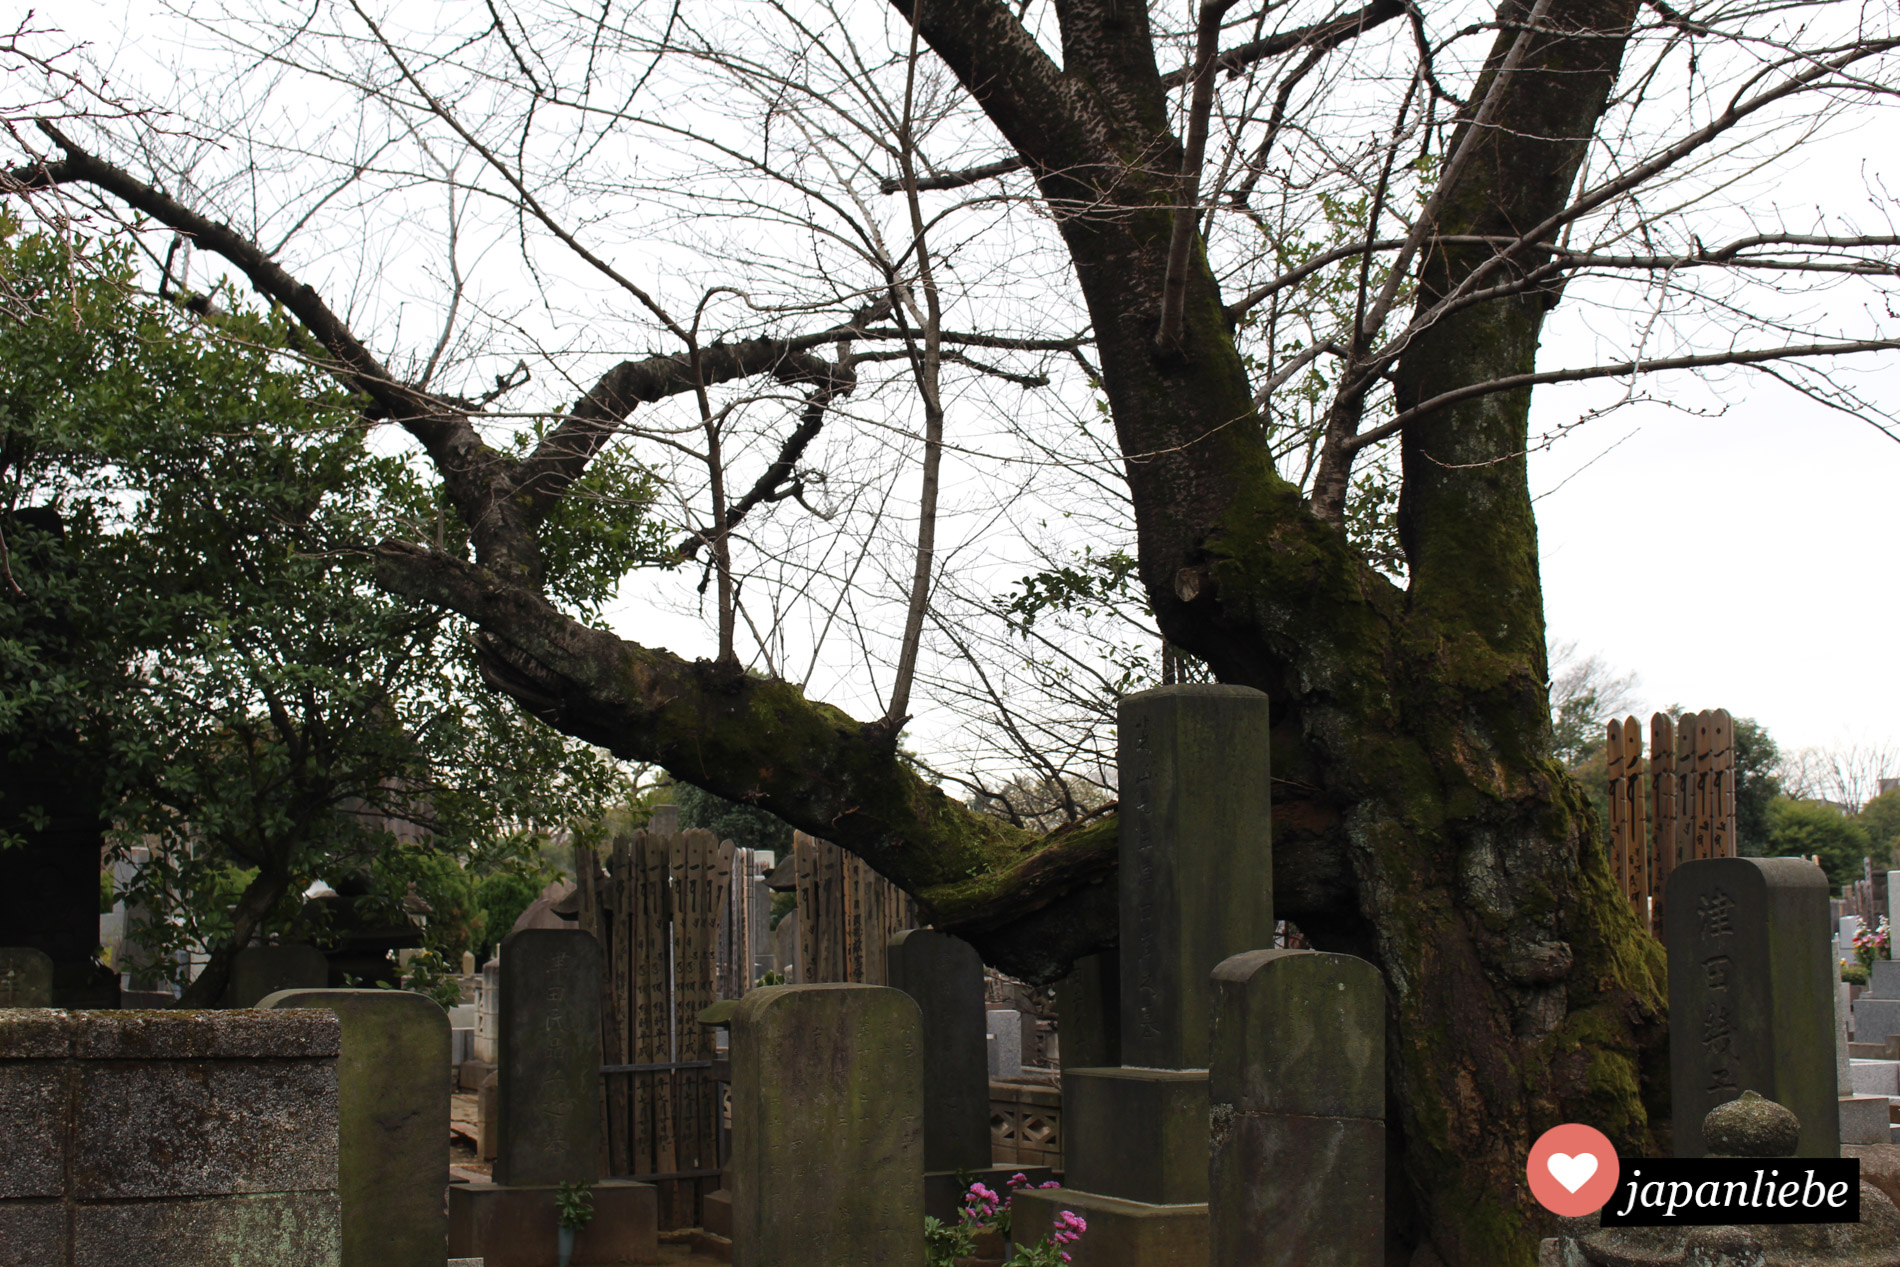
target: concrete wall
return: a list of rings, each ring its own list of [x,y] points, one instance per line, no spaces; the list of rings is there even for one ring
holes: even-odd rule
[[[329,1011],[83,1011],[8,1009],[0,1011],[0,1266],[141,1267],[336,1267],[339,1260],[337,1018]]]

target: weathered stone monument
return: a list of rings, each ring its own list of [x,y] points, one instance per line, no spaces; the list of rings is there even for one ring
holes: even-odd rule
[[[733,1267],[778,1267],[806,1263],[840,1267],[916,1267],[923,1262],[923,1030],[919,1008],[904,992],[886,987],[830,984],[754,988],[732,1012],[732,1151],[728,1171],[732,1204]]]
[[[50,956],[37,949],[20,947],[0,948],[0,1007],[42,1008],[51,1007],[54,963]]]
[[[1835,987],[1836,1082],[1839,1104],[1839,1134],[1842,1145],[1888,1144],[1891,1139],[1889,1098],[1883,1095],[1859,1095],[1855,1090],[1847,1033],[1849,985],[1838,981]]]
[[[1380,974],[1369,962],[1349,956],[1303,950],[1260,950],[1233,956],[1214,969],[1216,996],[1209,1078],[1211,1147],[1209,1194],[1211,1267],[1381,1267],[1385,1260],[1384,993]]]
[[[449,1020],[436,1001],[415,992],[372,989],[279,990],[258,1002],[261,1009],[328,1009],[342,1022],[338,1059],[338,1186],[341,1199],[342,1267],[443,1267],[447,1248],[447,1219],[442,1200],[448,1184],[448,1155],[444,1145],[450,1129]]]
[[[267,995],[288,990],[320,990],[329,986],[329,962],[315,946],[299,943],[276,945],[252,945],[238,952],[232,962],[230,981],[225,994],[224,1006],[246,1008],[257,1006]]]
[[[1718,858],[1681,863],[1668,880],[1667,917],[1674,1150],[1681,1158],[1706,1155],[1701,1123],[1710,1110],[1749,1089],[1792,1110],[1802,1123],[1798,1156],[1838,1156],[1840,1140],[1833,1027],[1835,994],[1826,938],[1828,888],[1825,874],[1809,861],[1789,858]]]
[[[1046,1235],[1061,1209],[1086,1217],[1091,1230],[1072,1249],[1075,1267],[1105,1264],[1199,1266],[1208,1262],[1208,1074],[1215,967],[1230,956],[1271,946],[1274,928],[1270,834],[1269,713],[1267,696],[1251,688],[1201,685],[1165,687],[1127,697],[1120,707],[1120,1066],[1086,1068],[1066,1063],[1062,1074],[1065,1187],[1017,1195],[1012,1223],[1019,1243]]]
[[[920,1010],[922,1039],[923,1135],[926,1212],[948,1222],[954,1221],[963,1196],[961,1175],[1001,1192],[1012,1175],[1023,1172],[1032,1184],[1049,1178],[1048,1169],[992,1165],[991,1152],[989,1073],[985,1065],[984,973],[980,958],[967,942],[940,931],[912,929],[898,933],[887,947],[887,981],[911,997]]]
[[[326,1011],[76,1011],[9,1008],[0,1014],[0,1262],[9,1267],[122,1263],[153,1267],[196,1267],[201,1264],[269,1264],[273,1267],[336,1267],[339,1243],[337,1082],[338,1020]]]
[[[997,1079],[1012,1079],[1021,1077],[1023,1066],[1023,1014],[1012,1008],[997,1007],[989,1009],[984,1013],[986,1025],[987,1077]]]
[[[657,1260],[657,1191],[648,1183],[598,1179],[601,1151],[599,1099],[601,964],[599,945],[591,934],[570,929],[530,929],[510,934],[502,944],[497,1042],[500,1056],[495,1110],[497,1154],[491,1182],[449,1186],[449,1254],[483,1257],[487,1267],[554,1267],[558,1184],[592,1183],[595,1216],[575,1239],[574,1267]]]
[[[1869,982],[1852,1005],[1854,1033],[1857,1044],[1884,1045],[1889,1038],[1900,1034],[1900,961],[1876,959],[1870,966]]]
[[[498,1061],[499,1053],[498,1037],[501,970],[498,947],[497,952],[481,970],[476,997],[476,1014],[473,1044],[473,1059],[492,1069]]]

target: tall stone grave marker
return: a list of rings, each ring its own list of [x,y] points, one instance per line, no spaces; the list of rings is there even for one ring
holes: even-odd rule
[[[1885,1095],[1856,1095],[1847,1037],[1847,1022],[1850,1015],[1849,997],[1850,987],[1846,982],[1836,982],[1835,989],[1836,1083],[1838,1096],[1840,1140],[1842,1144],[1887,1144],[1891,1138],[1889,1100]]]
[[[989,1072],[986,1068],[983,964],[973,948],[959,938],[935,930],[913,929],[897,933],[887,947],[887,981],[918,1004],[922,1028],[923,1138],[927,1213],[953,1223],[963,1195],[961,1175],[1001,1191],[1011,1176],[1023,1172],[1032,1183],[1048,1178],[1047,1169],[992,1165]]]
[[[891,938],[886,956],[889,985],[907,994],[919,1006],[921,1029],[924,1170],[928,1171],[982,1170],[990,1167],[989,1090],[985,1066],[983,969],[976,951],[960,938],[934,930],[910,929]]]
[[[258,1002],[261,1009],[324,1008],[336,1013],[341,1022],[341,1042],[337,1062],[338,1112],[338,1186],[341,1199],[342,1267],[444,1267],[447,1242],[447,1217],[442,1197],[448,1183],[448,1155],[443,1145],[449,1131],[450,1108],[449,1023],[443,1009],[431,998],[415,992],[373,989],[319,989],[277,991]]]
[[[574,1182],[590,1184],[596,1214],[576,1236],[572,1263],[577,1267],[658,1261],[658,1192],[651,1184],[627,1180],[596,1180],[602,1158],[599,1102],[601,959],[599,944],[588,932],[571,929],[527,929],[511,933],[501,944],[497,1041],[499,1060],[494,1108],[496,1155],[492,1183],[457,1183],[448,1188],[449,1253],[483,1258],[488,1267],[550,1267],[557,1224],[557,1185]]]
[[[1012,1008],[998,1007],[986,1010],[985,1019],[987,1030],[987,1063],[988,1077],[995,1079],[1016,1079],[1022,1076],[1023,1026],[1023,1014]]]
[[[1212,1142],[1209,1189],[1211,1267],[1381,1267],[1385,1260],[1384,993],[1380,974],[1369,962],[1349,956],[1301,950],[1259,950],[1230,957],[1215,969],[1216,1004],[1209,1081]]]
[[[1212,1013],[1212,969],[1232,953],[1271,946],[1274,927],[1270,846],[1269,709],[1265,694],[1247,687],[1196,685],[1161,688],[1128,696],[1120,706],[1120,962],[1124,1065],[1152,1068],[1207,1068]]]
[[[1271,946],[1274,928],[1271,875],[1268,699],[1251,688],[1201,685],[1165,687],[1127,697],[1120,707],[1120,1066],[1063,1069],[1064,1188],[1018,1194],[1011,1219],[1021,1242],[1046,1234],[1060,1210],[1070,1209],[1088,1219],[1092,1231],[1072,1247],[1074,1267],[1111,1263],[1150,1267],[1207,1263],[1208,1073],[1215,967],[1230,956]]]
[[[509,934],[502,944],[499,1016],[498,1156],[494,1166],[494,1183],[506,1186],[548,1185],[592,1180],[597,1174],[600,1145],[598,1086],[600,1055],[600,950],[594,936],[577,930],[531,929]]]
[[[0,1007],[21,1007],[42,1008],[51,1007],[54,962],[49,955],[37,949],[20,947],[0,948]]]
[[[1797,1156],[1838,1156],[1839,1120],[1833,1040],[1834,992],[1826,939],[1828,885],[1823,871],[1805,860],[1786,858],[1719,858],[1682,863],[1668,879],[1667,917],[1674,1147],[1677,1157],[1705,1156],[1701,1122],[1709,1110],[1750,1089],[1792,1110],[1802,1122]]]
[[[727,1170],[732,1198],[733,1267],[775,1267],[803,1263],[842,1267],[916,1267],[923,1262],[924,1166],[923,1026],[918,1006],[904,992],[886,987],[825,984],[757,988],[740,1000],[732,1014],[732,1153]]]

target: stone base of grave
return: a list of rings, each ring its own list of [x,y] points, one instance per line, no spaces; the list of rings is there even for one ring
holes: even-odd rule
[[[968,1184],[979,1182],[1001,1195],[1006,1193],[1010,1179],[1022,1174],[1031,1188],[1054,1178],[1052,1168],[1006,1164],[962,1172],[944,1171],[925,1173],[925,1213],[947,1223],[953,1223],[958,1217]]]
[[[449,1217],[448,1256],[481,1256],[486,1267],[558,1267],[556,1186],[505,1187],[490,1183],[451,1184],[448,1190]],[[652,1185],[626,1180],[600,1180],[592,1186],[594,1218],[576,1237],[572,1267],[626,1267],[659,1262],[657,1191]]]
[[[1036,1243],[1050,1232],[1060,1211],[1071,1211],[1086,1221],[1088,1231],[1069,1247],[1070,1267],[1206,1267],[1210,1257],[1210,1230],[1207,1204],[1156,1205],[1063,1188],[1034,1190],[1018,1194],[1012,1207],[1012,1239],[1019,1245]]]
[[[457,1066],[457,1086],[460,1091],[477,1091],[488,1075],[495,1072],[496,1068],[492,1063],[475,1060],[466,1060]]]
[[[731,1193],[722,1187],[704,1197],[701,1223],[704,1231],[727,1239],[731,1238],[733,1222]]]
[[[1064,1154],[1067,1161],[1064,1182],[1077,1190],[1135,1201],[1180,1204],[1206,1203],[1208,1191],[1208,1071],[1102,1067],[1065,1070],[1062,1076]]]
[[[1889,1143],[1891,1127],[1890,1120],[1890,1100],[1884,1096],[1842,1096],[1839,1101],[1841,1144],[1868,1145]]]

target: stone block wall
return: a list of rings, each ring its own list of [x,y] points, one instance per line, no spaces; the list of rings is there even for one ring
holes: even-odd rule
[[[329,1011],[84,1011],[5,1009],[0,1021],[0,1267],[253,1267],[336,1267],[339,1261],[337,1017]]]

